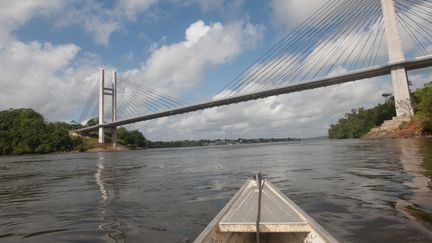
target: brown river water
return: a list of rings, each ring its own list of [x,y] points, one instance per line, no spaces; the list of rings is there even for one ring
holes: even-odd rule
[[[245,181],[259,171],[271,181],[341,242],[432,242],[432,138],[396,140],[307,140],[298,142],[147,150],[110,153],[78,153],[0,157],[0,242],[192,242],[196,237],[242,185]]]

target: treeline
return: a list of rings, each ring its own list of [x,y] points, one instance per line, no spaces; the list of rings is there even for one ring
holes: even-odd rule
[[[210,142],[210,140],[179,140],[177,141],[153,141],[155,142],[150,141],[149,140],[147,144],[148,148],[163,148],[182,147],[195,147],[208,145]]]
[[[144,148],[148,146],[149,141],[144,137],[142,133],[137,130],[134,130],[130,131],[123,127],[121,127],[117,129],[117,133],[118,143],[132,149],[139,148]],[[95,118],[88,120],[85,126],[93,126],[98,124],[98,118]],[[96,138],[97,136],[98,138],[98,131],[93,131],[88,134],[88,136]],[[111,135],[112,134],[109,133],[105,134],[105,140],[107,141],[111,141]]]
[[[69,131],[84,127],[80,124],[71,124],[63,122],[46,122],[43,116],[31,109],[8,109],[10,110],[0,111],[0,155],[5,154],[19,154],[42,153],[58,152],[77,151],[84,151],[97,145],[97,132],[90,133],[87,138],[69,136]],[[137,130],[129,131],[124,128],[118,128],[118,143],[130,148],[143,148],[147,147],[148,143],[142,133]],[[105,134],[107,141],[110,141],[110,134]],[[92,120],[85,125],[91,125],[96,121]]]
[[[144,148],[148,147],[149,141],[143,135],[140,131],[136,130],[128,131],[125,127],[121,127],[117,129],[118,143],[123,145],[129,148],[136,149]]]
[[[0,111],[0,154],[17,154],[40,153],[46,153],[58,151],[84,150],[83,141],[79,138],[73,138],[68,135],[68,131],[74,129],[74,125],[61,122],[51,123],[47,123],[42,115],[30,109],[8,109],[10,110]]]
[[[337,124],[332,124],[327,132],[330,138],[335,139],[358,138],[368,133],[372,128],[380,126],[385,120],[389,120],[396,115],[395,112],[395,105],[393,97],[389,97],[384,104],[380,104],[370,109],[361,108],[353,109],[350,113],[346,113],[344,117],[338,120]],[[424,87],[419,89],[412,93],[413,103],[415,111],[414,120],[420,124],[424,133],[432,133],[432,82],[428,82]]]
[[[167,141],[157,141],[153,142],[148,140],[147,146],[150,148],[159,148],[182,147],[188,147],[207,146],[237,144],[245,144],[264,143],[281,142],[300,141],[300,138],[259,138],[251,139],[240,138],[236,139],[219,139],[211,140],[207,139],[197,140],[189,140]]]
[[[432,134],[432,81],[426,84],[425,84],[424,88],[418,89],[415,93],[414,91],[414,96],[416,104],[415,108],[416,110],[416,119],[418,120],[422,127],[424,133],[428,134]]]
[[[394,100],[391,96],[384,104],[379,104],[371,109],[367,109],[363,108],[353,109],[350,113],[346,113],[344,117],[338,120],[339,121],[335,124],[330,125],[330,129],[328,130],[328,134],[330,138],[335,139],[358,138],[368,133],[370,129],[376,127],[380,125],[386,120],[392,119],[392,117],[396,115],[395,112],[395,105]]]

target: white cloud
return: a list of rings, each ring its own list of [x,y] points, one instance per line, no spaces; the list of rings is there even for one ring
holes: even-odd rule
[[[200,1],[196,1],[201,7],[203,10],[208,11],[221,8],[224,6],[224,0],[198,0]]]
[[[162,36],[160,40],[157,42],[152,42],[149,47],[147,51],[148,54],[149,52],[149,54],[155,51],[162,45],[163,45],[167,43],[167,38],[166,36]]]
[[[51,119],[60,119],[65,117],[72,118],[68,113],[73,112],[80,107],[88,94],[88,87],[93,85],[93,80],[97,80],[97,77],[92,76],[98,64],[89,57],[83,59],[82,62],[76,60],[79,47],[73,44],[58,45],[56,46],[49,43],[41,43],[37,41],[26,43],[15,40],[10,40],[0,52],[0,72],[2,76],[0,80],[0,84],[2,88],[2,94],[0,97],[0,109],[4,109],[22,107],[32,107],[46,116]]]
[[[186,39],[185,43],[186,47],[190,47],[197,43],[197,42],[209,32],[211,28],[220,29],[222,28],[222,25],[218,24],[214,24],[213,26],[205,25],[204,21],[198,21],[194,23],[190,25],[190,26],[186,31]]]
[[[120,12],[120,14],[124,14],[127,18],[131,20],[135,20],[136,19],[138,14],[147,10],[153,5],[154,5],[159,1],[157,0],[119,0],[117,7],[116,12]]]
[[[133,60],[135,58],[134,53],[130,50],[129,52],[123,55],[122,55],[121,59],[125,62],[129,62]]]
[[[192,4],[195,4],[199,6],[203,12],[218,12],[222,16],[229,19],[238,19],[240,15],[244,15],[243,6],[246,1],[244,0],[168,0],[180,6],[188,6]]]
[[[185,40],[180,42],[168,45],[164,45],[153,51],[147,62],[142,64],[140,68],[126,71],[124,75],[128,78],[140,82],[146,86],[158,89],[170,94],[178,94],[196,87],[207,69],[231,61],[244,50],[255,47],[258,42],[263,38],[263,27],[259,25],[253,25],[249,23],[237,22],[232,22],[226,25],[219,23],[215,23],[207,25],[201,20],[190,25],[185,34]]]
[[[40,0],[24,1],[6,0],[2,0],[0,3],[0,49],[4,43],[9,36],[11,32],[15,30],[24,23],[30,19],[35,16],[47,15],[59,10],[63,7],[65,1],[61,0]]]
[[[196,2],[201,6],[202,10],[206,11],[210,11],[215,10],[222,11],[229,14],[238,13],[238,12],[244,4],[244,0],[197,0]]]
[[[270,6],[273,12],[273,20],[276,25],[279,25],[291,27],[296,26],[303,22],[306,18],[310,16],[321,6],[329,0],[288,0],[290,1],[284,0],[270,0]]]
[[[409,80],[412,84],[411,90],[415,90],[423,87],[425,83],[430,82],[432,81],[432,67],[430,67],[428,68],[410,71],[408,74],[408,78]]]
[[[90,54],[77,58],[80,47],[74,44],[53,45],[53,43],[36,41],[26,42],[19,41],[14,37],[13,32],[28,21],[37,16],[53,14],[64,7],[65,1],[1,1],[0,6],[0,71],[1,75],[0,80],[1,91],[0,100],[0,109],[27,107],[34,108],[50,119],[72,118],[77,114],[70,114],[77,110],[88,95],[89,87],[97,77],[94,76],[95,71],[100,62],[95,56]]]
[[[93,0],[81,0],[77,1],[63,0],[36,0],[26,1],[4,0],[0,2],[0,34],[9,34],[28,20],[36,16],[45,16],[53,18],[54,25],[61,27],[76,25],[84,26],[84,30],[92,36],[96,43],[106,46],[108,45],[112,33],[120,31],[124,28],[124,24],[128,21],[136,21],[138,16],[148,10],[158,2],[158,0],[118,0],[110,8],[107,3]]]
[[[119,0],[111,7],[107,7],[105,2],[100,2],[93,0],[86,1],[69,1],[64,11],[58,12],[57,21],[55,24],[60,27],[75,25],[82,25],[86,31],[92,36],[96,43],[101,45],[108,46],[111,35],[115,32],[123,30],[125,24],[129,21],[136,21],[138,16],[148,11],[150,7],[154,6],[159,1],[155,0]]]

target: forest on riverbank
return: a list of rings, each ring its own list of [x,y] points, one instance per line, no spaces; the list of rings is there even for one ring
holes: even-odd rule
[[[22,108],[20,109],[12,109],[0,111],[0,155],[14,154],[12,155],[39,153],[39,154],[55,152],[80,152],[89,151],[93,152],[102,151],[120,151],[130,149],[161,148],[206,146],[234,144],[245,144],[279,142],[299,141],[301,139],[295,138],[269,138],[247,139],[243,138],[233,139],[225,139],[207,140],[209,139],[195,140],[161,141],[151,141],[145,138],[141,132],[137,130],[130,131],[123,127],[117,129],[117,139],[119,146],[115,147],[110,146],[111,136],[110,132],[105,133],[105,140],[107,144],[98,144],[98,131],[93,131],[81,137],[71,135],[70,131],[89,126],[97,125],[97,118],[91,119],[84,125],[73,122],[69,123],[63,122],[47,122],[43,116],[34,110]]]
[[[83,125],[75,123],[57,122],[46,122],[44,117],[34,110],[22,108],[23,109],[12,109],[0,111],[0,155],[5,154],[19,154],[42,153],[58,152],[85,151],[94,148],[98,146],[97,139],[97,133],[90,134],[86,137],[69,136],[69,131],[84,127]],[[140,131],[136,130],[130,131],[124,128],[118,128],[118,143],[129,148],[141,148],[147,146],[147,141]],[[87,125],[91,125],[90,121]]]
[[[328,132],[329,138],[336,139],[359,138],[365,135],[373,128],[380,126],[385,120],[389,120],[396,115],[395,112],[395,107],[394,98],[388,95],[385,102],[369,109],[361,108],[353,109],[350,113],[346,113],[343,118],[339,119],[336,124],[331,124]],[[403,124],[401,128],[412,125],[421,129],[421,134],[426,135],[432,133],[432,81],[425,84],[423,88],[420,88],[411,93],[413,105],[415,111],[410,122]]]

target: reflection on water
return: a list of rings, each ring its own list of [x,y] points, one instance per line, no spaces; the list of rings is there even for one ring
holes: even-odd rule
[[[108,194],[106,189],[102,180],[102,173],[104,169],[103,161],[103,157],[100,157],[98,161],[97,162],[97,171],[95,175],[97,185],[99,186],[99,191],[100,189],[102,199],[101,203],[104,203],[108,198]]]
[[[101,199],[99,207],[100,213],[100,217],[103,223],[98,226],[101,230],[103,230],[107,232],[106,236],[111,239],[115,242],[125,242],[127,238],[126,233],[122,230],[120,221],[117,218],[116,211],[114,210],[112,205],[116,203],[114,202],[119,199],[120,195],[119,185],[118,184],[121,179],[114,173],[109,177],[114,178],[113,183],[113,193],[110,193],[108,189],[106,188],[104,179],[103,179],[105,167],[104,164],[104,157],[100,157],[97,163],[97,170],[95,174],[96,182],[99,188],[101,195]],[[108,170],[107,173],[113,172],[113,170]]]
[[[432,197],[430,185],[431,179],[426,175],[430,172],[421,166],[425,163],[428,163],[428,158],[426,157],[424,162],[424,157],[420,150],[422,143],[421,145],[421,140],[406,139],[408,140],[398,140],[396,144],[401,151],[400,160],[403,166],[403,171],[412,177],[411,180],[405,181],[403,184],[410,188],[411,194],[400,198],[396,203],[396,207],[427,233],[432,237],[432,232],[430,231],[432,224],[432,210],[431,212]]]
[[[260,171],[285,193],[342,242],[432,242],[432,139],[407,139],[403,140],[378,140],[374,141],[348,140],[341,141],[317,140],[275,144],[221,146],[193,148],[163,149],[109,153],[56,154],[13,157],[0,157],[0,242],[191,242],[197,236],[247,179]]]

